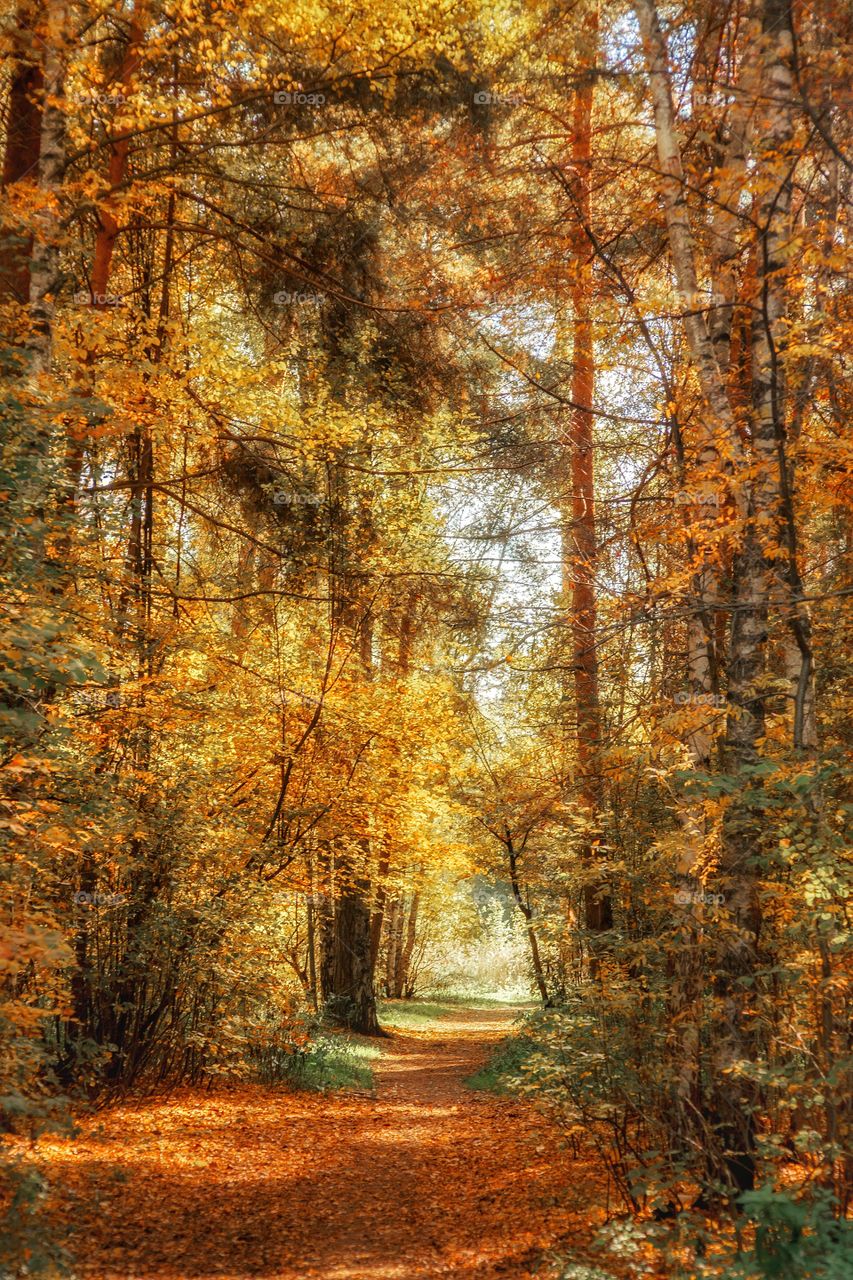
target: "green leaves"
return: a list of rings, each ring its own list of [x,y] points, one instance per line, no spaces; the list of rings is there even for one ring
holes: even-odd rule
[[[758,1277],[762,1280],[787,1280],[795,1275],[800,1280],[842,1280],[849,1275],[849,1266],[853,1251],[853,1230],[850,1223],[833,1215],[831,1197],[819,1192],[811,1198],[795,1199],[788,1194],[776,1192],[769,1183],[758,1190],[742,1194],[738,1200],[746,1214],[755,1224],[755,1243],[752,1249],[725,1274],[724,1280],[738,1280],[742,1277]]]

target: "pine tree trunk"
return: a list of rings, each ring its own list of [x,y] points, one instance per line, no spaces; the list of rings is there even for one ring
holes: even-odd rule
[[[598,10],[594,5],[585,17],[583,28],[583,66],[573,105],[572,162],[576,184],[576,206],[571,245],[573,264],[571,295],[573,318],[572,339],[571,420],[566,447],[571,459],[571,481],[570,522],[563,534],[564,579],[571,592],[572,663],[576,712],[576,742],[580,797],[593,830],[598,822],[604,803],[601,763],[602,723],[598,676],[596,578],[598,562],[595,507],[594,455],[594,402],[595,368],[592,309],[594,292],[591,243],[589,233],[591,214],[592,121],[594,100],[594,70],[598,46]],[[591,934],[600,933],[613,927],[611,898],[604,885],[595,880],[584,887],[584,925]],[[592,840],[585,852],[587,862],[596,858],[596,847]]]
[[[325,1014],[366,1035],[382,1034],[378,1022],[373,980],[374,956],[372,945],[371,914],[372,901],[370,816],[362,804],[359,816],[360,833],[356,841],[337,832],[330,840],[335,856],[335,894],[333,928],[321,931],[324,1008]],[[373,627],[369,602],[365,597],[364,576],[359,569],[354,537],[360,521],[369,528],[372,517],[369,509],[354,510],[345,467],[332,468],[330,484],[332,503],[338,514],[339,525],[332,546],[329,577],[333,621],[350,647],[350,660],[357,668],[359,678],[368,683],[373,676]]]

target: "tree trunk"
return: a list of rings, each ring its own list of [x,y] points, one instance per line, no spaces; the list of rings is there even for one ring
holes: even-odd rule
[[[381,942],[382,929],[387,895],[386,879],[390,866],[390,855],[386,848],[379,860],[375,901],[371,919],[371,932],[370,945],[371,965],[374,970],[378,959]]]
[[[573,327],[570,431],[564,445],[571,457],[571,482],[570,523],[563,533],[564,580],[571,591],[571,626],[576,722],[576,744],[581,801],[594,831],[603,807],[603,782],[601,768],[602,723],[598,681],[596,579],[598,561],[595,506],[593,411],[595,374],[592,312],[594,287],[591,250],[586,229],[590,226],[591,200],[592,123],[594,88],[594,69],[598,45],[598,10],[593,5],[583,23],[583,66],[575,92],[573,107],[572,164],[576,177],[576,214],[571,231],[573,268],[571,291]],[[584,886],[584,922],[587,930],[597,934],[612,928],[612,903],[604,885],[595,881]],[[587,862],[597,857],[594,838],[586,849]]]
[[[416,940],[417,919],[420,899],[420,892],[415,890],[410,906],[405,934],[405,939],[399,953],[398,965],[396,979],[396,986],[399,997],[408,996],[410,968]]]
[[[718,211],[712,233],[712,273],[720,282],[720,296],[712,299],[710,328],[706,323],[697,284],[695,250],[674,113],[667,52],[654,0],[635,0],[648,65],[672,263],[684,312],[684,329],[707,409],[701,440],[699,476],[705,487],[735,471],[731,496],[740,518],[739,543],[732,567],[731,629],[727,663],[729,713],[726,726],[725,767],[741,781],[724,816],[717,884],[726,904],[715,931],[718,944],[714,978],[715,1013],[712,1031],[712,1071],[708,1116],[716,1137],[707,1153],[712,1176],[725,1178],[736,1192],[752,1188],[755,1168],[754,1086],[739,1074],[736,1063],[757,1061],[760,1051],[751,1019],[761,922],[754,862],[766,818],[759,803],[741,798],[756,786],[750,771],[757,762],[765,724],[767,627],[783,527],[782,491],[787,478],[783,446],[785,402],[783,357],[786,299],[783,266],[789,228],[792,121],[792,37],[789,0],[763,0],[759,93],[744,107],[765,115],[754,126],[761,182],[753,217],[758,230],[757,285],[751,336],[752,402],[745,406],[751,425],[751,455],[746,463],[726,375],[730,351],[731,266],[737,240],[730,214],[735,208],[747,139],[741,112],[736,113],[729,172],[720,187],[729,212]],[[706,610],[718,603],[714,578],[706,572],[701,607]]]
[[[515,901],[525,920],[535,980],[544,1008],[550,1007],[551,1002],[543,969],[539,947],[533,920],[533,912],[528,895],[527,900],[522,892],[518,872],[518,856],[511,833],[507,829],[504,841],[508,856],[511,887]]]
[[[337,898],[333,932],[331,936],[332,948],[328,969],[332,987],[327,996],[327,1010],[337,1020],[361,1034],[376,1035],[380,1033],[373,987],[373,972],[370,960],[370,912],[367,903],[368,888],[357,880],[352,886],[344,889]]]
[[[371,961],[374,971],[378,959],[381,942],[383,922],[387,897],[387,878],[391,863],[391,850],[386,836],[386,843],[379,860],[374,907],[371,923]],[[414,592],[409,592],[404,605],[400,621],[399,637],[396,661],[397,676],[401,683],[407,679],[409,673],[415,623],[416,596]],[[395,778],[399,777],[399,766],[396,761],[389,768],[390,775]]]
[[[398,896],[391,903],[390,911],[387,917],[386,951],[385,966],[385,990],[388,998],[394,998],[397,966],[397,957],[402,931],[402,905]]]
[[[307,936],[307,965],[311,1003],[316,1013],[319,1008],[318,981],[316,963],[316,940],[315,911],[316,903],[314,865],[313,855],[309,852],[308,857],[308,868],[309,891],[307,901],[306,928]]]
[[[59,200],[65,169],[65,122],[63,110],[66,8],[61,1],[49,7],[47,14],[47,36],[44,55],[44,84],[38,176],[40,203],[38,217],[39,229],[34,239],[29,270],[29,302],[31,330],[24,345],[28,358],[28,373],[35,386],[51,367],[54,310],[61,283]]]
[[[28,177],[36,182],[40,155],[42,124],[41,104],[44,82],[40,56],[33,51],[36,44],[31,29],[37,16],[37,7],[27,1],[18,5],[16,24],[16,50],[6,106],[7,134],[3,161],[2,184],[4,189]],[[32,250],[32,237],[20,234],[10,227],[4,227],[0,233],[0,301],[12,299],[20,303],[28,303],[30,292],[29,260]]]
[[[92,304],[98,308],[105,306],[114,247],[119,228],[114,193],[124,181],[130,142],[130,131],[124,128],[117,141],[109,140],[108,180],[110,191],[106,199],[98,206],[98,224],[95,241],[91,279]],[[124,89],[130,90],[140,61],[140,47],[143,36],[142,23],[147,0],[138,0],[131,15],[125,50],[116,83]],[[165,272],[167,277],[169,266],[167,262]]]
[[[317,878],[316,909],[320,964],[319,969],[319,994],[323,1004],[333,996],[334,989],[335,927],[334,921],[335,907],[333,850],[329,840],[320,840],[318,844],[316,859]]]
[[[714,1043],[715,1084],[713,1110],[729,1180],[738,1191],[753,1189],[755,1170],[754,1112],[758,1101],[756,1086],[736,1073],[737,1062],[754,1062],[760,1053],[750,1011],[757,996],[754,989],[761,921],[756,868],[752,860],[759,850],[766,817],[761,805],[741,799],[743,790],[756,788],[749,772],[759,760],[765,722],[768,615],[778,577],[776,568],[784,537],[781,482],[786,462],[778,444],[784,437],[785,394],[784,351],[786,304],[785,263],[790,235],[793,49],[789,0],[764,0],[762,20],[762,75],[758,148],[762,164],[762,187],[758,202],[758,299],[752,327],[752,477],[749,508],[742,548],[735,562],[735,592],[728,670],[728,693],[732,711],[728,718],[725,747],[728,772],[743,779],[725,815],[718,881],[726,901],[727,928],[722,930],[717,985],[719,1016]]]
[[[323,944],[334,952],[325,958],[326,980],[324,991],[326,1014],[365,1035],[381,1034],[377,1016],[373,979],[371,859],[370,815],[363,802],[356,805],[360,828],[357,840],[347,836],[334,838],[336,869],[336,895],[333,930],[323,933]],[[339,526],[332,544],[329,576],[332,617],[350,647],[350,661],[358,664],[358,677],[368,684],[373,677],[373,625],[363,575],[359,570],[355,540],[359,523],[370,528],[371,512],[362,507],[354,508],[348,486],[346,469],[336,466],[331,473],[332,506],[338,513]]]

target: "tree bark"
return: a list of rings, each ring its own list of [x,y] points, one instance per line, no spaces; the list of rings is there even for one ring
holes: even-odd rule
[[[40,56],[33,54],[31,28],[37,16],[37,7],[26,0],[18,5],[16,25],[16,54],[12,69],[6,108],[7,130],[3,161],[2,184],[4,189],[29,177],[36,182],[41,148],[42,114],[41,104],[44,82]],[[18,234],[13,228],[3,227],[0,236],[0,300],[12,299],[23,304],[29,300],[30,286],[29,260],[32,250],[32,236]]]
[[[399,897],[393,900],[387,922],[385,980],[385,988],[388,998],[395,998],[396,988],[397,959],[402,937],[402,903]]]
[[[740,799],[758,759],[765,728],[768,615],[778,577],[776,568],[783,541],[782,484],[786,459],[778,444],[784,439],[785,413],[784,334],[787,302],[785,263],[790,238],[793,45],[789,0],[763,0],[761,106],[758,153],[762,164],[762,186],[758,201],[758,302],[752,328],[752,460],[748,515],[742,545],[735,562],[735,592],[728,670],[728,697],[733,710],[728,717],[725,747],[728,772],[744,779],[725,816],[718,880],[726,899],[727,928],[722,932],[717,990],[720,1012],[714,1047],[715,1083],[713,1109],[729,1179],[739,1192],[754,1186],[756,1086],[736,1073],[736,1063],[755,1061],[759,1051],[751,1016],[761,921],[756,869],[752,862],[759,849],[765,817],[760,805]]]
[[[409,992],[410,971],[412,958],[415,946],[417,929],[417,921],[420,899],[420,891],[415,891],[413,895],[409,910],[404,942],[400,954],[397,977],[397,988],[401,996],[408,996]]]
[[[726,667],[729,710],[724,748],[725,768],[740,784],[725,813],[716,886],[723,893],[725,907],[716,926],[717,950],[714,979],[715,1011],[712,1033],[712,1070],[707,1109],[716,1148],[708,1151],[711,1175],[725,1178],[736,1193],[754,1186],[756,1087],[738,1071],[739,1062],[755,1063],[761,1054],[751,1019],[761,922],[754,860],[765,822],[761,804],[743,795],[756,787],[751,771],[759,759],[766,715],[766,660],[768,617],[778,576],[784,517],[782,495],[787,482],[785,443],[784,331],[787,300],[783,269],[790,222],[793,43],[789,0],[762,0],[758,92],[736,114],[729,159],[732,167],[720,183],[722,196],[711,239],[711,268],[721,282],[720,296],[712,300],[710,328],[706,323],[698,294],[694,244],[674,112],[666,46],[653,0],[635,0],[648,65],[672,263],[682,303],[686,338],[708,412],[701,439],[699,474],[704,485],[735,475],[731,493],[740,520],[732,569],[731,626]],[[745,460],[735,409],[726,377],[730,352],[732,265],[737,245],[733,216],[741,176],[746,171],[747,139],[743,110],[765,113],[753,129],[755,160],[762,174],[753,214],[757,228],[756,294],[750,340],[752,387],[743,427],[751,425],[749,458]],[[701,605],[706,611],[718,603],[715,577],[706,575]],[[740,53],[749,67],[754,53]]]
[[[379,859],[376,880],[376,891],[371,923],[371,963],[374,970],[378,959],[381,943],[383,921],[387,896],[387,878],[391,863],[391,849],[386,836],[386,842]],[[401,683],[407,679],[409,673],[412,647],[414,635],[416,599],[415,592],[409,592],[401,615],[396,664],[397,676]],[[396,762],[390,767],[391,775],[395,778],[399,776],[399,766]]]
[[[366,903],[365,885],[357,880],[353,885],[342,890],[337,900],[334,922],[333,951],[329,968],[331,990],[326,1004],[330,1014],[353,1030],[366,1035],[375,1035],[380,1033],[373,987],[373,973],[370,957],[370,913]]]
[[[572,662],[576,713],[576,744],[581,802],[594,830],[605,802],[601,761],[602,723],[598,675],[596,581],[598,559],[595,507],[593,411],[595,376],[593,317],[594,284],[591,252],[586,231],[591,221],[592,120],[594,101],[594,69],[598,43],[598,9],[593,5],[585,17],[583,27],[583,63],[573,101],[572,164],[576,177],[576,216],[572,223],[571,244],[573,267],[571,290],[573,325],[570,429],[564,445],[571,459],[571,483],[570,522],[567,529],[564,514],[563,543],[564,580],[571,593]],[[584,924],[590,933],[600,933],[613,927],[612,901],[604,885],[596,882],[584,886]],[[588,862],[596,858],[596,844],[591,840],[584,854]]]
[[[518,872],[518,855],[515,849],[511,833],[506,831],[505,842],[509,861],[510,883],[515,901],[525,920],[526,928],[534,973],[534,977],[544,1008],[550,1007],[551,1001],[546,984],[536,932],[533,922],[533,911],[528,897],[526,901],[521,889]]]
[[[125,178],[131,133],[126,129],[121,132],[117,141],[110,139],[108,172],[109,194],[98,206],[98,223],[92,264],[91,287],[93,305],[98,308],[105,306],[115,242],[120,228],[116,214],[115,195]],[[146,0],[138,0],[131,16],[125,50],[116,83],[128,90],[132,87],[133,77],[139,66]],[[166,275],[170,264],[166,263]]]
[[[35,387],[49,371],[52,357],[54,310],[61,283],[59,204],[65,169],[65,121],[63,100],[65,69],[66,7],[61,0],[48,8],[43,66],[44,83],[38,175],[40,202],[38,217],[39,229],[34,239],[29,269],[29,304],[31,327],[24,345],[30,379]]]

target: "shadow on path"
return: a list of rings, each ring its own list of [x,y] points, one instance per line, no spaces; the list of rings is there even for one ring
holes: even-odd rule
[[[588,1206],[602,1195],[585,1166],[571,1166],[554,1133],[527,1104],[468,1091],[463,1082],[487,1057],[495,1041],[507,1034],[518,1009],[457,1010],[417,1031],[395,1032],[375,1068],[376,1096],[346,1094],[308,1095],[254,1086],[208,1093],[186,1091],[166,1099],[119,1106],[96,1116],[73,1141],[41,1141],[45,1172],[59,1191],[55,1213],[65,1224],[78,1275],[106,1280],[184,1280],[262,1277],[337,1280],[425,1280],[430,1276],[470,1280],[530,1276],[543,1251],[561,1239],[590,1235]]]

